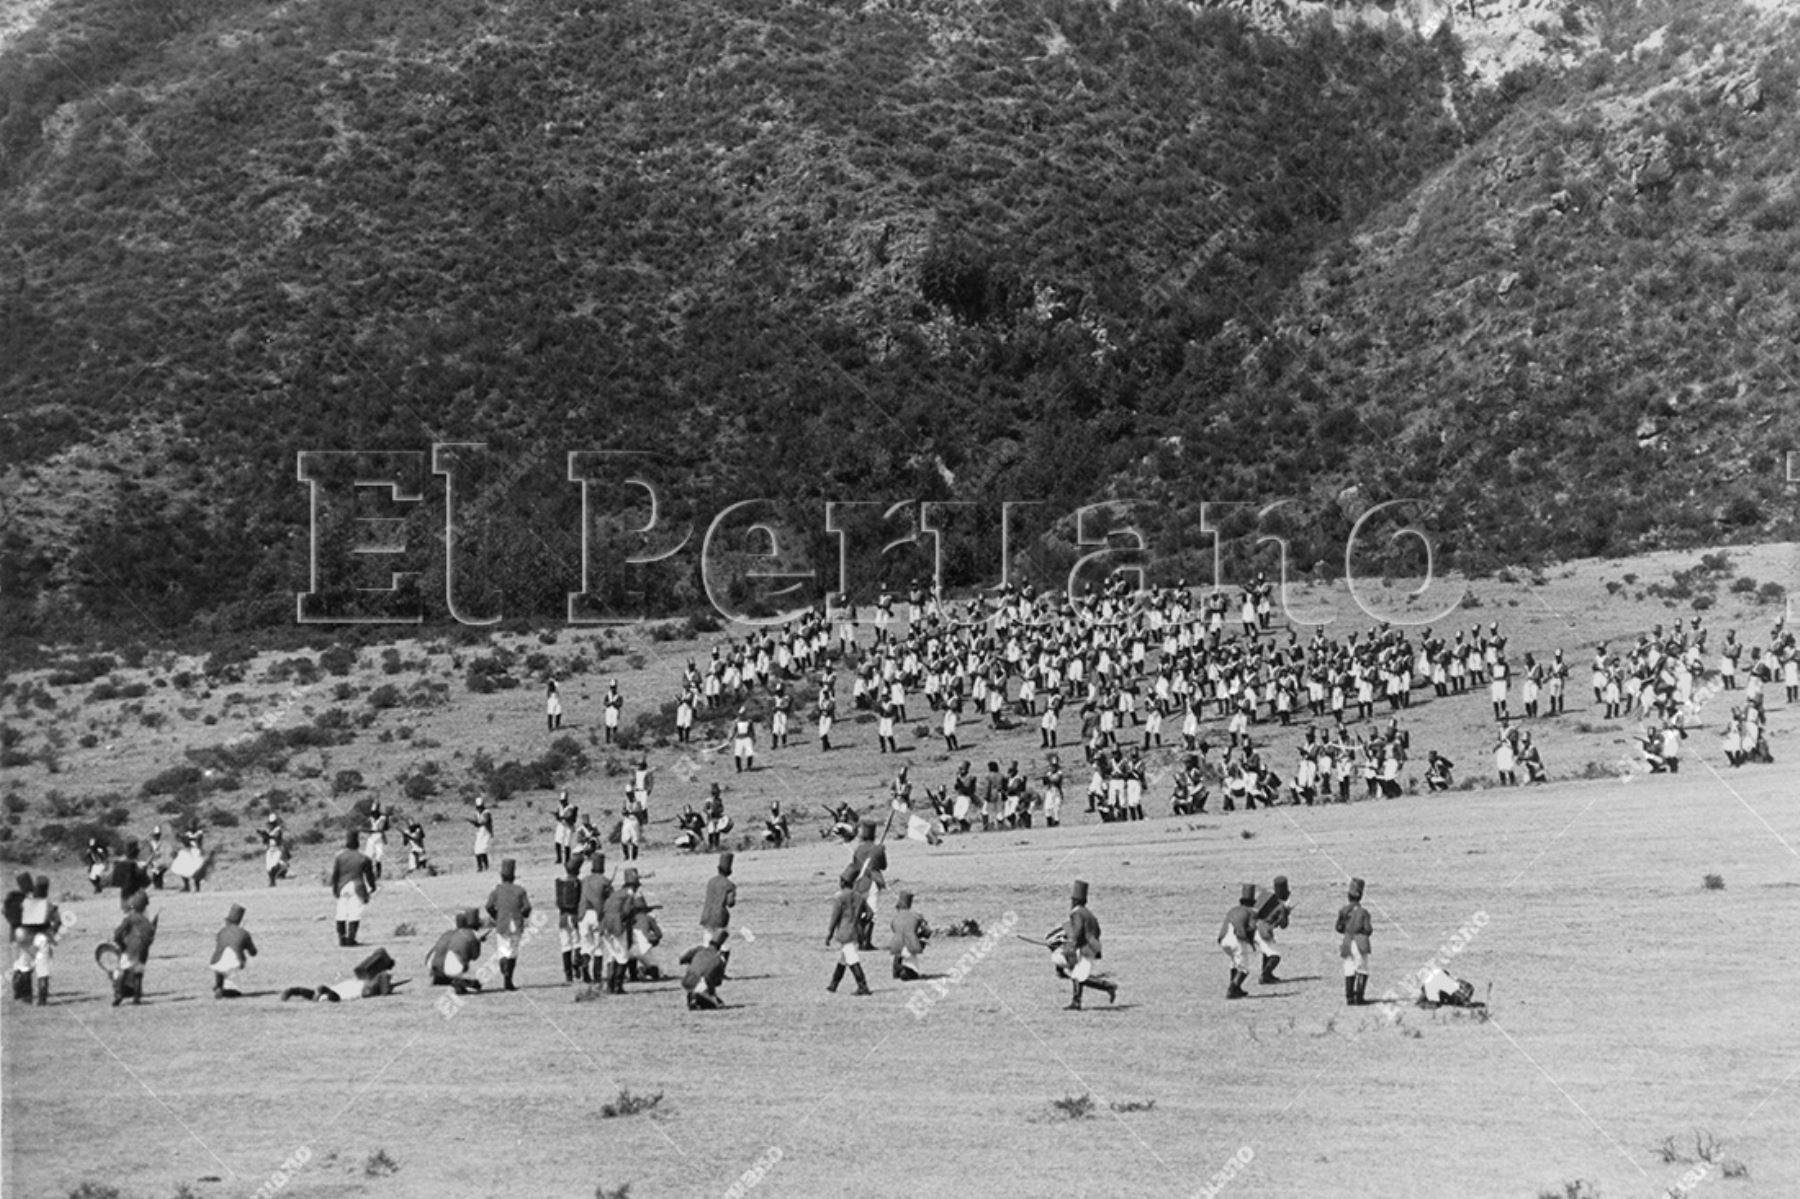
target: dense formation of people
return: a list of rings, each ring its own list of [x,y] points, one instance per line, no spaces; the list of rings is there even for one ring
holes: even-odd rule
[[[1042,763],[960,760],[949,779],[917,788],[903,765],[891,783],[888,824],[866,819],[846,800],[831,808],[824,834],[854,844],[829,917],[827,942],[838,956],[830,990],[849,973],[859,995],[870,993],[860,955],[871,951],[887,866],[886,841],[898,818],[901,837],[935,843],[947,835],[1063,824],[1070,783],[1062,762],[1065,711],[1085,775],[1084,812],[1106,822],[1145,820],[1152,791],[1166,776],[1174,815],[1204,814],[1216,788],[1221,810],[1344,802],[1401,796],[1413,746],[1401,717],[1416,704],[1486,688],[1495,724],[1494,775],[1506,786],[1548,779],[1539,747],[1520,721],[1546,721],[1564,713],[1570,671],[1561,651],[1513,660],[1498,621],[1445,635],[1380,625],[1341,636],[1271,629],[1271,587],[1260,578],[1231,603],[1218,591],[1197,600],[1185,587],[1133,592],[1119,579],[1083,598],[1012,588],[960,604],[931,603],[915,585],[904,627],[895,626],[891,593],[879,600],[872,644],[864,644],[855,607],[845,601],[712,649],[705,669],[688,662],[675,708],[677,740],[687,744],[698,712],[731,713],[728,745],[738,774],[757,772],[753,695],[767,698],[770,750],[787,751],[801,683],[814,678],[819,752],[833,752],[838,673],[849,672],[853,707],[875,714],[878,749],[891,753],[908,714],[931,713],[948,752],[956,755],[965,711],[997,730],[1036,726]],[[1744,647],[1733,629],[1708,657],[1709,632],[1698,618],[1641,633],[1628,649],[1597,648],[1590,674],[1595,703],[1612,719],[1641,719],[1640,744],[1650,771],[1679,772],[1684,742],[1720,694],[1732,697],[1721,745],[1731,767],[1770,762],[1765,693],[1780,684],[1789,704],[1800,703],[1800,642],[1779,620],[1762,646]],[[601,831],[564,790],[557,801],[552,842],[564,977],[618,995],[631,978],[660,978],[656,949],[663,937],[636,867],[608,875]],[[106,958],[116,1003],[139,1002],[157,922],[147,908],[169,874],[198,892],[213,861],[196,821],[169,852],[160,826],[116,855],[96,839],[85,856],[93,891],[117,888],[123,914]],[[460,996],[480,989],[483,944],[505,991],[536,922],[511,858],[484,907],[463,910],[425,956],[430,980]],[[676,818],[676,847],[722,855],[702,906],[699,942],[679,959],[690,1009],[718,1008],[736,886],[723,838],[734,826],[716,781],[700,812],[689,806]],[[340,947],[357,947],[361,917],[381,885],[389,830],[400,822],[407,872],[431,871],[422,824],[372,802],[328,873]],[[46,1002],[56,942],[66,923],[44,877],[23,876],[7,900],[16,998]],[[1228,995],[1242,995],[1250,951],[1263,954],[1263,983],[1275,980],[1275,931],[1287,925],[1286,879],[1258,901],[1249,887],[1218,938],[1233,963]],[[1079,884],[1068,931],[1052,945],[1079,1008],[1083,989],[1111,987],[1094,973],[1099,935]],[[258,949],[234,903],[209,958],[215,997],[228,998]],[[649,821],[654,771],[642,754],[632,764],[616,836],[625,862],[638,860]],[[338,1000],[392,994],[391,962],[380,949],[342,982],[288,989],[289,995]],[[893,977],[913,980],[931,931],[904,891],[893,915]],[[1345,917],[1347,1001],[1360,1003],[1368,956],[1366,915]],[[269,887],[290,876],[292,845],[277,811],[258,832]],[[1305,725],[1290,775],[1276,770],[1256,729]],[[488,869],[495,813],[478,797],[471,817],[475,872]],[[762,823],[761,842],[775,848],[791,842],[789,819],[776,798]],[[1455,765],[1432,749],[1423,758],[1428,792],[1452,787]],[[615,679],[605,701],[607,739],[615,740],[624,701]],[[551,685],[548,728],[560,728],[563,702]]]

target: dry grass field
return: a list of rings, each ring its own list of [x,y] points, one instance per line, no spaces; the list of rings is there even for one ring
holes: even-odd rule
[[[486,696],[466,693],[448,647],[399,646],[416,668],[388,677],[367,649],[349,684],[447,680],[448,704],[385,710],[349,744],[294,754],[282,771],[208,800],[243,812],[242,827],[214,829],[222,868],[203,894],[157,893],[161,926],[142,1007],[113,1009],[90,951],[118,919],[115,894],[92,896],[70,857],[37,854],[80,923],[63,944],[51,1007],[0,1009],[5,1194],[157,1196],[718,1195],[1520,1195],[1800,1195],[1800,962],[1793,936],[1800,907],[1800,711],[1769,692],[1775,764],[1731,770],[1713,732],[1727,698],[1712,698],[1677,778],[1633,769],[1629,724],[1601,722],[1584,684],[1590,647],[1693,613],[1690,602],[1646,594],[1699,554],[1553,567],[1542,582],[1478,580],[1442,628],[1499,621],[1518,654],[1563,649],[1575,668],[1567,715],[1531,723],[1555,778],[1548,787],[1491,789],[1486,695],[1424,701],[1403,716],[1417,755],[1436,747],[1484,785],[1431,797],[1168,818],[1166,785],[1152,788],[1150,821],[1067,826],[893,844],[891,874],[938,928],[972,918],[998,940],[934,939],[926,959],[940,982],[899,983],[871,969],[872,998],[826,994],[825,913],[847,848],[819,839],[813,819],[826,799],[877,805],[895,761],[874,754],[872,727],[845,720],[832,755],[820,755],[803,720],[792,745],[740,777],[710,744],[649,750],[659,778],[646,885],[676,953],[690,943],[711,858],[668,849],[669,813],[720,780],[743,833],[773,797],[803,815],[792,849],[739,853],[735,950],[723,1013],[689,1014],[672,981],[585,1003],[562,981],[553,931],[526,944],[516,994],[484,994],[447,1013],[425,981],[421,958],[451,910],[483,901],[495,878],[473,874],[457,793],[422,803],[441,875],[383,886],[361,938],[390,949],[411,981],[397,997],[347,1006],[277,1001],[281,988],[341,978],[362,951],[336,948],[321,872],[335,841],[300,847],[294,879],[266,888],[248,841],[270,786],[290,792],[289,829],[335,828],[354,796],[329,794],[334,773],[357,768],[381,798],[426,759],[459,786],[476,752],[529,758],[542,750],[541,683]],[[6,789],[27,802],[19,833],[41,824],[50,793],[124,795],[134,836],[158,818],[139,784],[192,748],[307,721],[331,706],[329,678],[310,691],[259,680],[272,659],[259,659],[245,680],[204,697],[156,688],[133,711],[68,690],[54,709],[8,704],[26,754],[65,734],[55,758],[7,770]],[[1345,1008],[1332,920],[1349,875],[1366,877],[1376,929],[1372,1000],[1436,961],[1475,983],[1491,1018],[1394,1002]],[[1230,1003],[1214,933],[1241,882],[1289,876],[1299,903],[1279,984]],[[671,696],[682,663],[708,646],[627,634],[623,653],[565,684],[569,732],[587,743],[608,677],[617,673],[632,716]],[[1073,1012],[1043,950],[1021,942],[1061,920],[1071,879],[1089,880],[1119,1001]],[[1795,546],[1733,549],[1705,622],[1760,645],[1781,609],[1729,588],[1730,573],[1796,586]],[[499,807],[497,859],[514,855],[536,904],[551,908],[550,792],[516,794]],[[235,901],[262,949],[234,1002],[208,996],[211,933]],[[970,729],[966,758],[1038,761],[1035,732]],[[1295,589],[1294,612],[1367,625],[1340,586]],[[1463,595],[1460,579],[1408,604],[1404,584],[1364,587],[1366,604],[1421,614]],[[615,807],[621,785],[596,745],[594,770],[570,784],[584,806]],[[901,736],[915,779],[937,783],[953,769],[936,739]],[[1301,727],[1260,731],[1286,774]],[[513,638],[560,658],[594,641],[565,629],[554,646]],[[607,1116],[624,1090],[661,1099],[647,1112]],[[170,674],[185,664],[153,660],[120,681]]]

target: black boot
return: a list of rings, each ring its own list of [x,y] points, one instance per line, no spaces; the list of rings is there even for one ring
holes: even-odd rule
[[[1282,981],[1275,975],[1274,971],[1280,960],[1280,955],[1265,957],[1263,961],[1260,982],[1265,985],[1278,983]]]
[[[128,984],[126,975],[122,972],[113,980],[113,997],[112,1006],[116,1007],[120,1005],[128,992]]]
[[[1082,1010],[1082,1005],[1081,998],[1082,984],[1077,980],[1073,985],[1072,998],[1065,1010]]]
[[[872,994],[867,982],[865,974],[861,965],[851,966],[851,972],[857,984],[857,990],[853,993],[858,996],[864,996]]]
[[[896,954],[892,959],[892,977],[900,980],[903,976],[902,972],[903,968],[902,958]]]
[[[504,991],[514,991],[518,989],[514,982],[513,977],[516,966],[516,959],[502,958],[499,963],[504,982]]]
[[[354,947],[358,945],[357,936],[359,926],[359,922],[348,922],[346,926],[347,934],[344,945],[348,947]]]
[[[47,1006],[50,982],[48,978],[41,978],[36,980],[36,1006]]]
[[[336,922],[336,927],[338,942],[341,948],[347,944],[346,922],[340,920]]]
[[[1368,979],[1367,974],[1357,974],[1355,981],[1355,1001],[1358,1006],[1367,1006],[1366,991]]]
[[[828,992],[835,993],[846,972],[847,968],[844,963],[839,962],[834,968],[830,983],[827,988]]]
[[[565,982],[574,982],[575,974],[572,951],[564,950],[561,955]]]
[[[32,975],[30,971],[14,970],[12,977],[12,992],[14,1000],[28,1001],[32,998],[31,987]]]
[[[1356,976],[1347,976],[1344,981],[1345,1001],[1348,1006],[1356,1006],[1358,1002],[1356,980]]]
[[[1247,994],[1243,989],[1241,984],[1247,977],[1247,971],[1231,970],[1230,982],[1226,996],[1227,999],[1232,1000],[1244,998]]]

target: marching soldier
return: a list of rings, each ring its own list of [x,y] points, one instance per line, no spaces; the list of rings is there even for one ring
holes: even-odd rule
[[[1237,904],[1228,911],[1217,936],[1217,942],[1231,960],[1230,980],[1226,996],[1229,1001],[1244,998],[1248,995],[1241,986],[1248,976],[1248,958],[1254,947],[1254,906],[1256,902],[1256,888],[1254,884],[1244,884]]]
[[[239,995],[238,989],[227,985],[231,976],[246,968],[251,958],[257,955],[257,948],[249,932],[242,927],[245,910],[240,904],[232,904],[227,913],[224,925],[215,936],[215,949],[209,964],[214,976],[213,991],[214,998],[233,998]]]
[[[143,978],[150,948],[156,934],[158,922],[146,916],[149,900],[147,892],[138,892],[130,901],[129,910],[113,935],[112,942],[121,954],[114,976],[113,1006],[119,1006],[126,996],[130,996],[135,1006],[142,1003]],[[47,994],[47,980],[40,979],[38,1003],[42,1005]],[[43,894],[47,895],[47,880],[39,879],[44,884]]]
[[[64,919],[57,904],[50,900],[50,879],[40,874],[34,881],[29,894],[21,898],[17,932],[21,945],[21,956],[14,969],[25,968],[28,981],[23,985],[27,995],[32,993],[31,988],[34,983],[36,1006],[47,1006],[55,944],[63,929]],[[140,913],[148,904],[147,892],[139,891],[133,895],[131,902]]]
[[[373,867],[367,856],[357,848],[360,840],[356,830],[349,830],[345,837],[345,847],[334,859],[330,883],[331,890],[336,899],[336,925],[340,947],[355,947],[358,927],[366,903],[377,888]]]
[[[1336,931],[1342,934],[1340,953],[1344,967],[1346,1004],[1352,1006],[1366,1005],[1365,996],[1371,952],[1372,920],[1361,902],[1366,884],[1361,878],[1352,878],[1347,895],[1348,902],[1341,908],[1336,921]]]
[[[858,914],[858,948],[867,951],[873,950],[873,931],[881,892],[885,885],[885,871],[888,864],[884,845],[876,841],[876,825],[873,819],[865,818],[860,825],[860,838],[844,876],[863,905]]]
[[[716,948],[723,943],[722,937],[716,944],[712,937],[725,931],[729,925],[731,910],[737,902],[737,886],[731,877],[734,863],[734,854],[728,851],[720,854],[715,876],[708,881],[703,902],[700,924],[704,944]],[[728,963],[730,954],[721,950],[721,958]]]
[[[578,960],[580,953],[580,914],[583,885],[579,877],[581,866],[580,860],[570,855],[565,864],[565,875],[557,879],[554,886],[554,899],[558,914],[558,932],[565,982],[573,983],[579,977]]]
[[[152,884],[151,874],[140,857],[139,842],[131,841],[126,844],[125,853],[113,862],[111,884],[119,890],[121,909],[125,910],[131,896],[140,891],[147,891]]]
[[[1072,888],[1069,913],[1063,932],[1058,975],[1072,980],[1073,994],[1066,1010],[1082,1010],[1082,989],[1091,988],[1103,991],[1111,1003],[1117,998],[1118,984],[1095,976],[1095,963],[1102,958],[1101,929],[1099,921],[1087,908],[1089,889],[1087,882],[1077,879]]]
[[[497,958],[506,991],[517,991],[513,977],[527,919],[531,916],[532,909],[526,890],[515,882],[516,862],[509,858],[502,861],[500,869],[500,882],[490,894],[485,909],[493,923]]]
[[[584,983],[607,982],[604,972],[596,979],[596,959],[600,959],[602,950],[600,928],[607,901],[612,893],[611,880],[606,876],[605,856],[596,849],[591,858],[590,874],[581,881],[580,897],[577,908],[577,925],[580,935],[578,962],[578,975]]]
[[[1289,885],[1286,876],[1275,876],[1271,892],[1256,910],[1255,927],[1255,945],[1262,957],[1260,983],[1268,985],[1282,982],[1273,972],[1282,957],[1276,942],[1276,930],[1288,928],[1291,909]]]
[[[826,940],[827,947],[836,947],[840,955],[827,988],[829,992],[835,993],[846,972],[850,971],[857,984],[855,996],[871,995],[858,951],[858,943],[861,938],[862,916],[866,906],[854,889],[852,873],[847,871],[840,879],[840,887],[832,906]]]

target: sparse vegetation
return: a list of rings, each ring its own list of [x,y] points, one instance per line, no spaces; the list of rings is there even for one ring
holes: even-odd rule
[[[399,1163],[390,1156],[385,1149],[378,1149],[366,1159],[364,1166],[364,1174],[370,1177],[385,1177],[396,1173],[400,1168]]]
[[[1052,1115],[1071,1120],[1087,1119],[1093,1115],[1096,1107],[1095,1101],[1090,1093],[1077,1094],[1050,1101]]]
[[[659,1092],[649,1095],[635,1095],[627,1089],[621,1089],[617,1097],[601,1106],[600,1112],[601,1118],[613,1118],[626,1117],[650,1112],[657,1108],[663,1100],[663,1094]]]
[[[1707,890],[1725,890],[1725,882],[1721,874],[1709,873],[1703,877],[1703,888]]]

